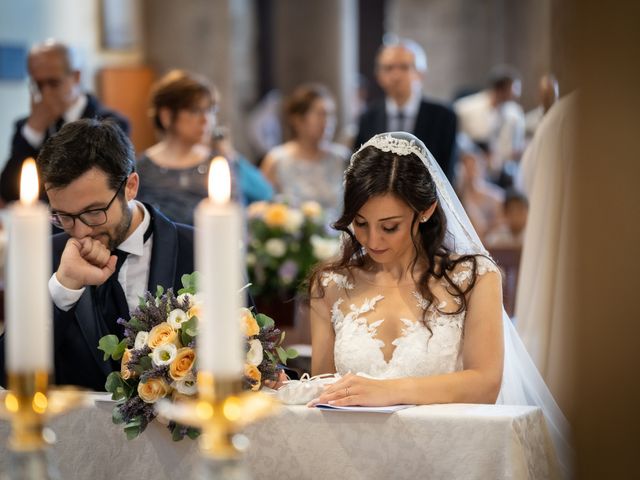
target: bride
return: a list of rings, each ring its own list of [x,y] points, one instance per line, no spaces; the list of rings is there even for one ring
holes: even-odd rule
[[[319,266],[311,278],[312,371],[314,375],[338,372],[343,376],[311,403],[374,406],[401,404],[465,403],[492,403],[537,405],[542,407],[561,463],[566,470],[570,462],[566,422],[523,346],[502,306],[500,272],[484,248],[444,174],[422,142],[409,133],[393,132],[374,136],[355,153],[345,174],[344,212],[334,226],[344,234],[342,256],[336,261]]]

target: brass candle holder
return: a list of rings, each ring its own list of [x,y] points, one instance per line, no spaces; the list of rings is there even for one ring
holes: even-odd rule
[[[55,434],[44,426],[52,418],[69,410],[91,404],[90,397],[83,391],[71,387],[50,389],[48,379],[49,373],[45,371],[24,373],[8,373],[9,390],[0,392],[0,417],[11,422],[11,434],[9,438],[9,449],[11,453],[9,461],[8,476],[9,480],[43,480],[60,478],[56,466],[47,455],[47,449],[55,440]]]
[[[197,380],[198,384],[198,399],[193,401],[184,400],[174,404],[168,401],[159,403],[157,409],[159,415],[181,424],[200,428],[202,433],[199,438],[200,465],[196,468],[196,478],[249,479],[250,476],[242,459],[242,454],[248,445],[248,440],[241,433],[242,429],[252,423],[275,413],[280,406],[280,402],[274,398],[261,392],[243,391],[241,378],[219,378],[205,372],[199,372]]]

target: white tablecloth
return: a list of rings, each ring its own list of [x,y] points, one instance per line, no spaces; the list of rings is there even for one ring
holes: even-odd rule
[[[319,411],[302,406],[284,407],[280,414],[252,426],[246,432],[252,443],[246,458],[255,479],[352,479],[543,479],[560,477],[556,459],[541,411],[535,407],[452,404],[414,407],[391,414]],[[134,479],[138,480],[187,479],[197,456],[197,443],[187,439],[180,442],[172,442],[167,428],[155,422],[137,439],[127,442],[120,426],[111,423],[111,405],[99,402],[96,407],[75,411],[55,419],[51,424],[59,440],[52,449],[64,479]],[[0,428],[0,470],[6,467],[9,424],[2,422]]]

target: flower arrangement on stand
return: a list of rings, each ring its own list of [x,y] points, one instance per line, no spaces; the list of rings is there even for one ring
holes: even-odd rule
[[[112,414],[114,423],[123,424],[125,433],[128,439],[136,438],[156,416],[154,404],[164,397],[178,402],[181,398],[195,398],[197,391],[197,368],[196,347],[198,328],[198,317],[203,305],[196,294],[197,272],[182,277],[183,288],[175,295],[172,289],[165,290],[159,286],[155,294],[148,292],[142,297],[139,305],[131,314],[130,320],[119,319],[118,323],[124,327],[124,338],[120,339],[115,335],[107,335],[100,339],[98,348],[104,352],[104,360],[121,360],[121,370],[112,372],[108,377],[104,388],[112,394],[112,399],[117,401]],[[245,389],[259,390],[266,380],[276,381],[280,368],[279,363],[286,365],[288,359],[297,357],[297,352],[292,349],[284,349],[281,345],[284,336],[270,317],[242,307],[239,317],[246,340],[246,349],[243,383]],[[194,428],[170,422],[168,426],[174,440],[180,440],[187,436],[193,439],[199,435],[199,431]]]
[[[305,279],[310,270],[315,264],[336,254],[339,248],[339,239],[328,235],[325,225],[325,213],[318,202],[304,202],[298,209],[282,203],[255,202],[248,207],[248,218],[249,240],[247,256],[247,263],[251,284],[251,291],[255,298],[282,299],[291,299]]]

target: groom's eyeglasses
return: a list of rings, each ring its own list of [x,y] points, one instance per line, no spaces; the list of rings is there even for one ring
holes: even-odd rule
[[[121,183],[113,197],[104,208],[86,210],[78,214],[72,214],[60,213],[53,210],[50,214],[50,222],[57,227],[68,230],[73,228],[75,224],[75,220],[78,219],[87,226],[94,227],[102,225],[106,223],[108,218],[107,212],[115,200],[123,186],[126,182],[128,178],[127,176]]]

